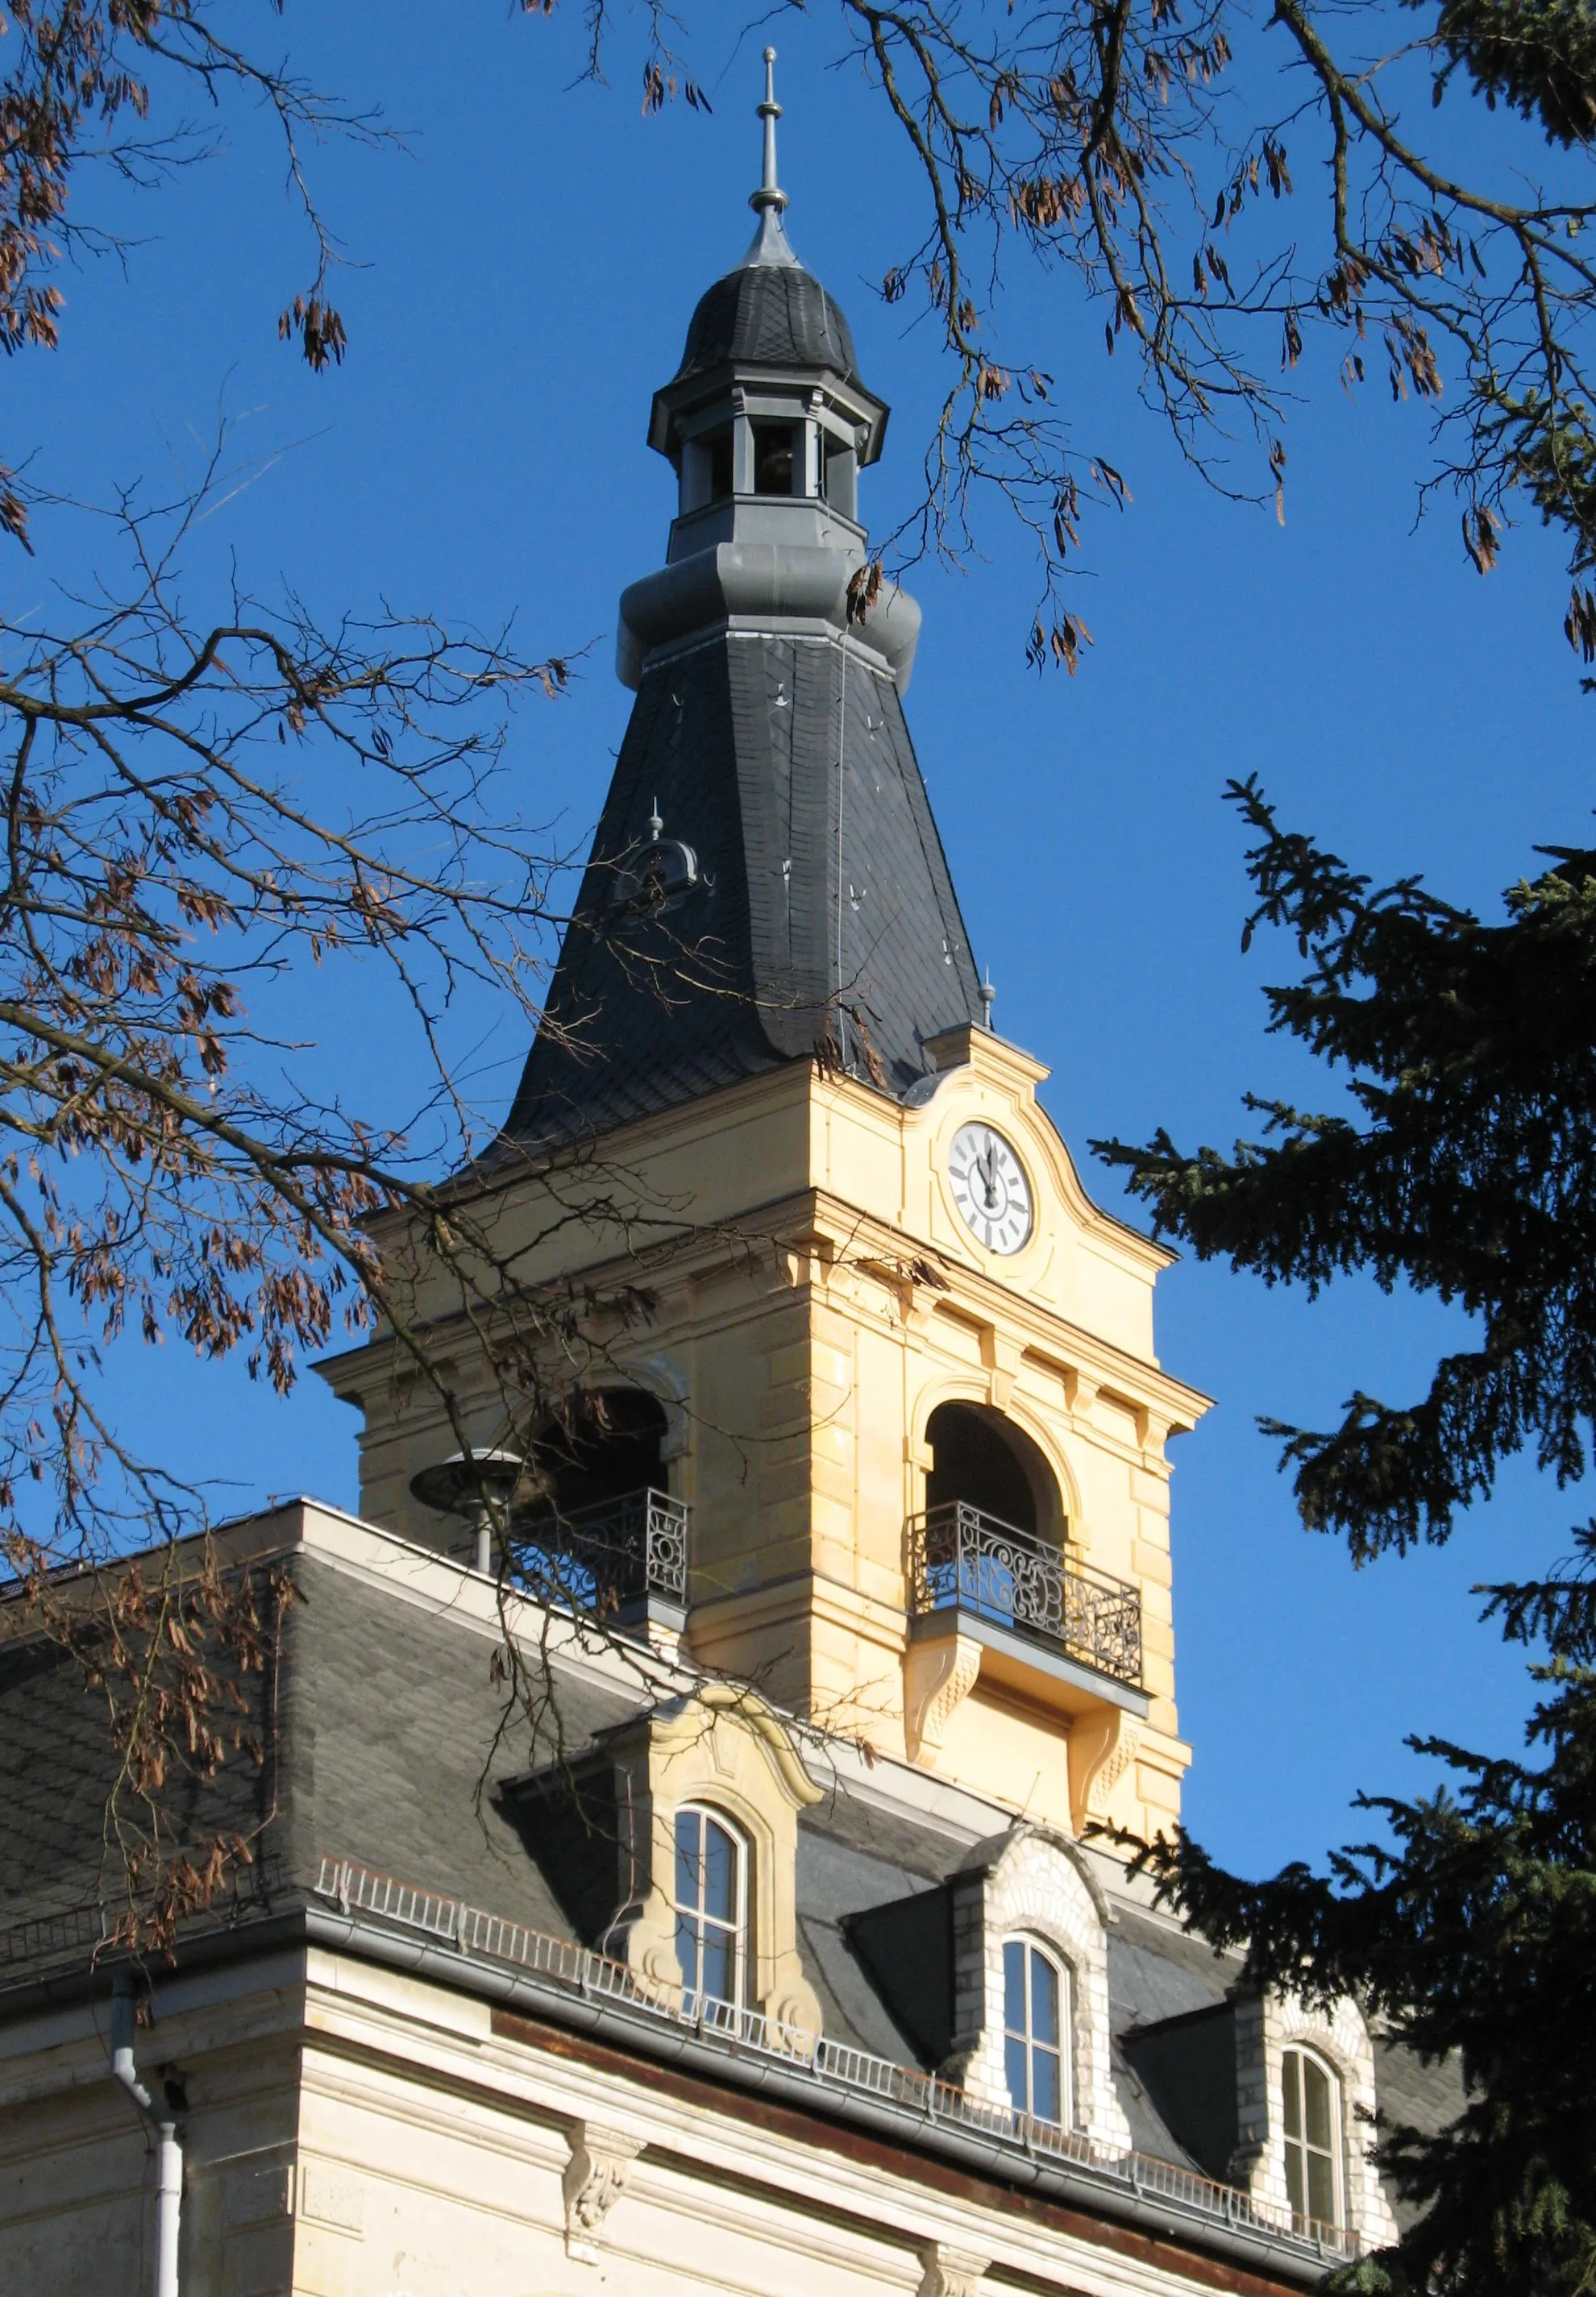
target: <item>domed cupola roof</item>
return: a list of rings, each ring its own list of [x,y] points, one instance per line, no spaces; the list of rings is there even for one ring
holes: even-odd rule
[[[758,109],[763,124],[763,179],[749,201],[760,218],[754,238],[741,263],[715,282],[700,299],[693,313],[680,364],[666,391],[679,399],[681,386],[726,367],[819,370],[863,393],[851,328],[838,304],[797,259],[786,235],[782,215],[789,202],[777,182],[775,124],[782,110],[775,100],[773,80],[774,49],[765,50],[766,97]]]
[[[682,359],[674,380],[678,383],[728,363],[828,368],[846,382],[858,383],[854,345],[844,314],[818,280],[794,259],[777,222],[774,232],[765,226],[749,259],[713,284],[700,300],[691,319]],[[773,259],[761,251],[767,239],[779,237],[787,259]]]
[[[758,109],[763,124],[763,179],[749,201],[759,218],[756,234],[741,263],[717,280],[699,299],[691,318],[680,362],[671,380],[654,394],[648,442],[680,469],[689,443],[745,408],[761,420],[779,416],[771,394],[819,391],[830,413],[829,428],[841,437],[851,424],[857,433],[853,449],[859,467],[876,460],[881,449],[889,409],[868,390],[859,374],[851,328],[836,301],[796,257],[785,232],[783,215],[789,200],[776,180],[776,122],[782,111],[773,95],[774,49],[765,50],[766,96]],[[746,473],[735,482],[740,493],[752,483]]]

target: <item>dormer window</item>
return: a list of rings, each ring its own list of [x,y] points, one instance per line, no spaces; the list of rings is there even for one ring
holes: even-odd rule
[[[754,493],[762,496],[791,497],[796,491],[795,482],[800,470],[800,425],[792,423],[755,422],[753,426]]]
[[[1340,2085],[1334,2073],[1318,2056],[1300,2048],[1287,2048],[1282,2054],[1283,2126],[1286,2182],[1294,2217],[1333,2226],[1342,2223]]]
[[[1068,2041],[1072,2028],[1069,1973],[1063,1964],[1030,1939],[1009,1939],[1003,1947],[1004,2005],[1004,2063],[1009,2098],[1016,2112],[1053,2124],[1067,2124],[1073,2117]]]
[[[685,1994],[697,2011],[718,2005],[739,2005],[745,1999],[747,1943],[747,1861],[744,1842],[717,1815],[701,1807],[688,1806],[679,1810],[675,1823],[675,1881],[676,1947]]]

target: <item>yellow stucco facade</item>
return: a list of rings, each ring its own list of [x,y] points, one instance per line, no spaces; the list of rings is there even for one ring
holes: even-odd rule
[[[909,1107],[852,1078],[798,1062],[634,1125],[506,1179],[470,1214],[525,1287],[597,1303],[547,1379],[646,1387],[666,1406],[670,1486],[691,1508],[688,1654],[712,1672],[745,1681],[805,1720],[917,1763],[1050,1824],[1078,1832],[1096,1815],[1146,1831],[1174,1820],[1189,1752],[1178,1735],[1171,1611],[1168,1440],[1205,1409],[1205,1399],[1163,1371],[1153,1349],[1152,1288],[1169,1255],[1092,1205],[1036,1091],[1048,1071],[990,1032],[963,1027],[937,1042],[935,1090]],[[1141,1608],[1141,1698],[959,1633],[954,1615],[912,1622],[909,1525],[925,1508],[932,1412],[955,1400],[979,1404],[1016,1434],[1039,1484],[1040,1525],[1074,1567],[1134,1587]],[[411,1478],[453,1445],[434,1392],[405,1379],[393,1342],[382,1340],[325,1368],[338,1393],[363,1409],[361,1513],[425,1543],[447,1540],[449,1528],[410,1494]],[[1027,1241],[1008,1257],[986,1250],[960,1216],[949,1183],[950,1142],[973,1120],[997,1129],[1020,1157],[1035,1207]],[[488,1446],[522,1437],[473,1330],[463,1322],[453,1381],[473,1442]],[[446,1305],[439,1279],[422,1266],[413,1288],[415,1313],[436,1317]]]

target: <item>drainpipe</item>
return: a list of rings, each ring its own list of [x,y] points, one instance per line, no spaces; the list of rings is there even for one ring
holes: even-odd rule
[[[113,1981],[111,2031],[112,2074],[153,2132],[157,2142],[157,2203],[154,2297],[178,2297],[178,2254],[183,2160],[176,2118],[167,2110],[157,2106],[137,2073],[134,2055],[135,2007],[132,1980],[120,1976]]]

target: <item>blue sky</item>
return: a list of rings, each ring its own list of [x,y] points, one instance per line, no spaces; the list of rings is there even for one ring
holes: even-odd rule
[[[140,245],[68,276],[65,348],[9,372],[8,438],[38,442],[37,477],[86,494],[193,465],[222,409],[270,466],[206,527],[193,582],[196,603],[233,556],[257,589],[290,581],[323,612],[389,603],[494,627],[511,614],[529,651],[588,651],[568,697],[522,713],[507,762],[516,803],[574,841],[596,816],[629,702],[609,670],[618,592],[662,556],[671,475],[643,442],[651,391],[672,373],[693,301],[745,247],[757,161],[757,47],[718,9],[697,18],[696,70],[716,109],[641,118],[629,55],[611,88],[581,84],[579,19],[527,20],[471,1],[348,0],[336,12],[289,11],[281,37],[307,71],[407,131],[405,149],[313,152],[312,169],[350,262],[334,289],[352,336],[345,366],[316,379],[276,342],[276,321],[309,261],[266,120],[229,117],[221,153],[153,198],[103,197]],[[1085,1143],[1106,1133],[1230,1142],[1244,1089],[1312,1094],[1304,1063],[1262,1034],[1261,984],[1288,967],[1285,950],[1240,951],[1243,836],[1220,795],[1228,777],[1257,770],[1286,813],[1378,875],[1419,868],[1450,897],[1489,905],[1543,843],[1584,842],[1590,811],[1589,709],[1558,627],[1564,585],[1553,545],[1522,527],[1488,583],[1464,564],[1451,505],[1416,519],[1427,439],[1421,413],[1338,390],[1332,351],[1311,360],[1291,425],[1287,525],[1204,488],[1135,400],[1129,362],[1104,358],[1100,315],[1018,268],[1004,312],[1008,342],[1050,368],[1078,440],[1127,473],[1132,506],[1090,521],[1080,603],[1097,642],[1079,678],[1036,678],[1023,661],[1035,573],[1022,537],[994,509],[969,566],[913,571],[926,626],[909,713],[975,947],[999,987],[998,1026],[1052,1065],[1046,1100],[1100,1200],[1118,1198]],[[1558,1556],[1581,1505],[1518,1466],[1446,1550],[1353,1572],[1337,1548],[1299,1529],[1255,1413],[1323,1424],[1354,1385],[1399,1397],[1458,1329],[1438,1310],[1348,1282],[1317,1304],[1187,1264],[1161,1286],[1161,1356],[1219,1404],[1174,1454],[1177,1632],[1183,1729],[1197,1746],[1188,1816],[1222,1857],[1261,1868],[1346,1838],[1356,1789],[1412,1789],[1426,1774],[1400,1742],[1417,1728],[1498,1749],[1514,1741],[1526,1702],[1522,1669],[1475,1620],[1470,1583]],[[885,463],[868,478],[864,512],[881,531],[908,505],[941,377],[930,329],[874,290],[913,239],[912,182],[854,69],[829,70],[829,19],[778,23],[790,236],[850,314],[866,379],[894,406]],[[310,1379],[285,1404],[167,1350],[115,1372],[128,1408],[193,1461],[229,1513],[273,1491],[355,1500],[353,1423]],[[382,1014],[322,1009],[309,984],[291,1016],[380,1116],[402,1107],[412,1055]],[[521,1030],[468,1017],[486,1104],[503,1106],[524,1049]],[[13,612],[45,593],[60,545],[41,527],[39,561],[0,566]]]

